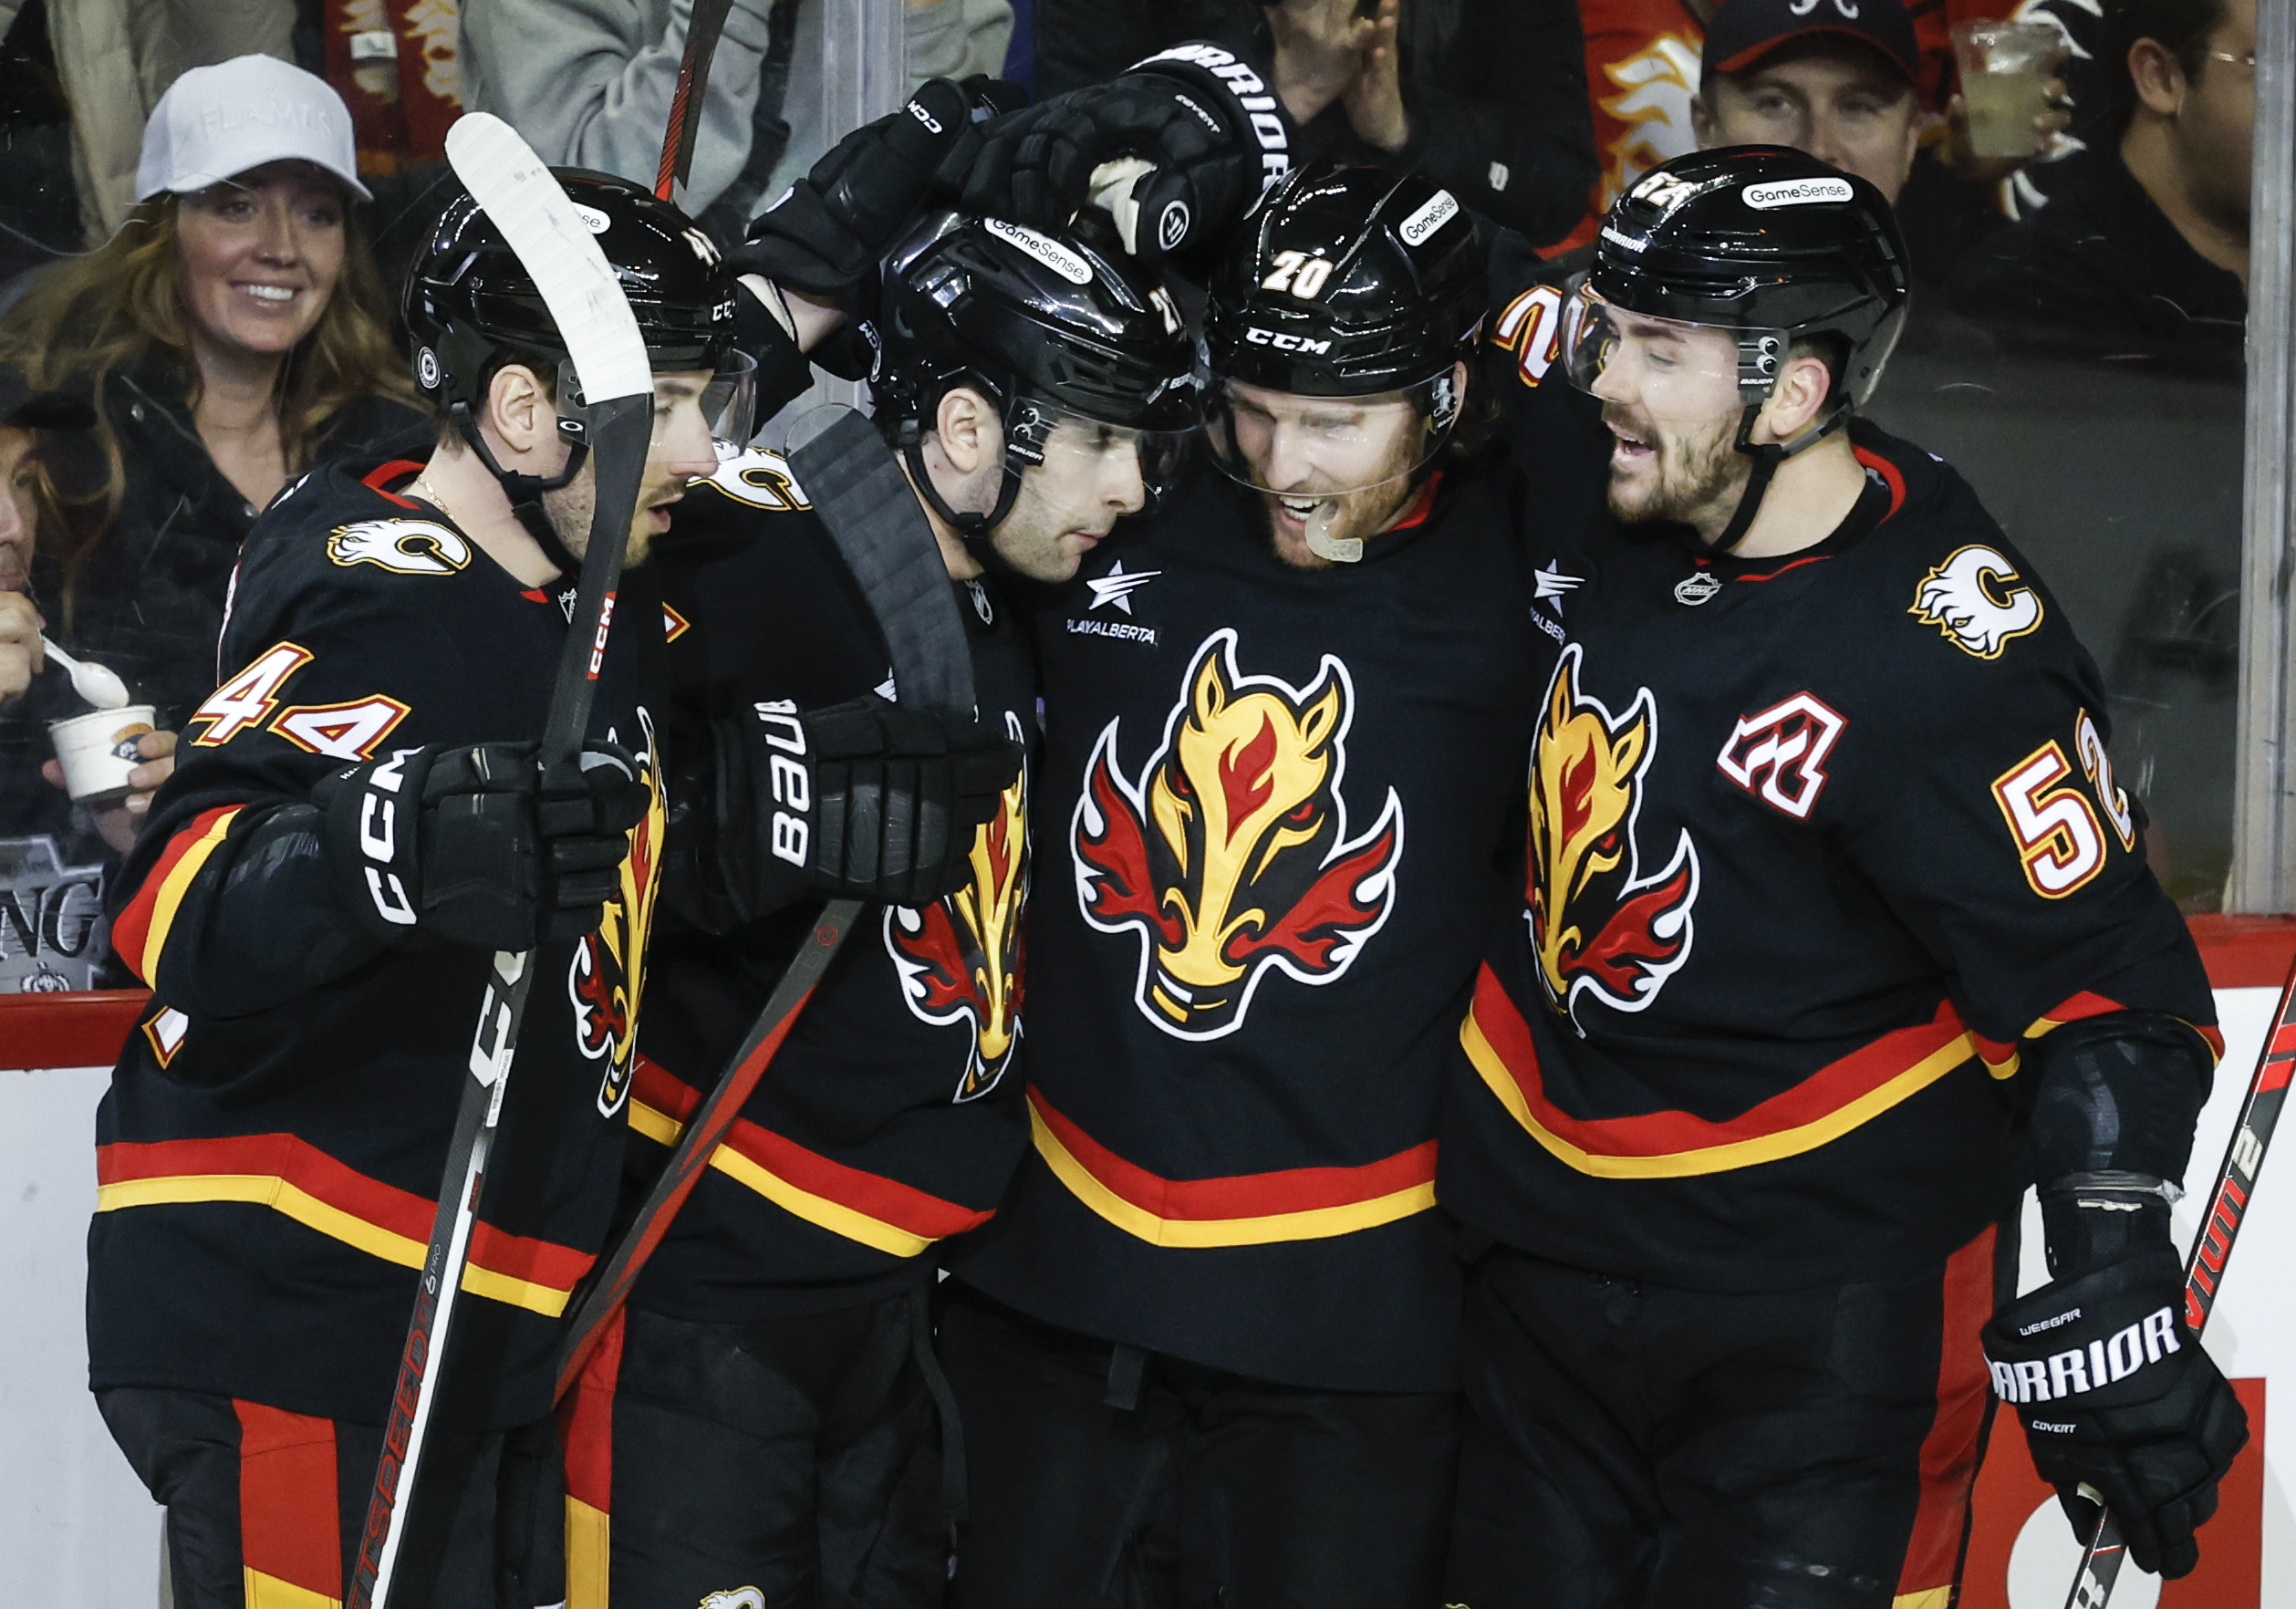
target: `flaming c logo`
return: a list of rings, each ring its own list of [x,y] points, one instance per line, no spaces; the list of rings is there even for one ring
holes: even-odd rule
[[[1578,690],[1583,650],[1575,644],[1565,649],[1550,685],[1537,741],[1530,798],[1528,917],[1542,975],[1551,999],[1572,1015],[1584,996],[1624,1012],[1641,1012],[1689,956],[1693,935],[1691,913],[1699,889],[1699,860],[1686,829],[1662,871],[1642,877],[1636,826],[1645,774],[1657,749],[1657,711],[1653,695],[1643,688],[1622,717],[1614,717],[1599,701]]]
[[[567,976],[567,991],[574,1008],[577,1045],[585,1058],[607,1063],[597,1097],[598,1111],[608,1118],[620,1109],[629,1091],[637,1008],[642,987],[645,954],[658,885],[659,858],[667,812],[655,766],[652,723],[643,710],[639,711],[646,747],[636,756],[651,796],[646,815],[629,834],[629,852],[621,865],[618,895],[604,904],[599,929],[577,943]]]
[[[1254,991],[1272,969],[1313,986],[1341,977],[1390,914],[1405,831],[1399,798],[1391,788],[1371,829],[1351,840],[1341,786],[1355,697],[1345,664],[1326,655],[1314,681],[1303,690],[1273,677],[1241,675],[1235,663],[1236,632],[1223,628],[1199,648],[1158,749],[1134,781],[1117,771],[1117,722],[1111,722],[1096,742],[1070,835],[1083,916],[1105,933],[1137,932],[1143,946],[1135,1002],[1151,1023],[1184,1040],[1217,1039],[1241,1027]]]
[[[1003,793],[997,815],[979,829],[970,855],[971,880],[955,893],[922,909],[888,908],[882,933],[912,1014],[932,1025],[969,1022],[972,1044],[952,1101],[962,1103],[988,1094],[1003,1077],[1020,1037],[1023,970],[1023,922],[1030,885],[1026,770]],[[1007,712],[1007,732],[1018,741],[1023,736],[1018,718]]]

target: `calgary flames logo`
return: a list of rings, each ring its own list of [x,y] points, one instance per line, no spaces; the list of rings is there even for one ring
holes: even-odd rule
[[[1699,873],[1697,853],[1685,829],[1663,871],[1641,877],[1636,827],[1644,776],[1657,749],[1654,695],[1643,688],[1623,717],[1614,718],[1601,701],[1578,690],[1582,649],[1567,647],[1552,680],[1537,740],[1530,802],[1528,919],[1544,984],[1552,1000],[1574,1017],[1583,996],[1627,1012],[1646,1009],[1689,955]]]
[[[659,858],[667,814],[656,769],[650,718],[639,711],[646,746],[637,756],[641,775],[651,794],[646,815],[629,833],[629,852],[621,866],[619,894],[603,906],[600,928],[577,943],[567,976],[568,994],[574,1009],[577,1043],[584,1057],[607,1064],[597,1098],[599,1112],[609,1118],[620,1109],[629,1092],[638,1003],[642,988],[645,954],[658,884]]]
[[[1084,918],[1105,933],[1138,932],[1143,946],[1135,1002],[1149,1022],[1181,1039],[1211,1040],[1240,1028],[1256,988],[1272,968],[1313,986],[1340,978],[1390,913],[1404,836],[1400,801],[1392,789],[1369,832],[1350,839],[1341,786],[1355,697],[1345,664],[1327,655],[1314,681],[1303,691],[1273,677],[1241,675],[1235,663],[1236,632],[1224,628],[1204,641],[1185,676],[1186,694],[1169,720],[1161,746],[1133,782],[1117,772],[1117,722],[1110,722],[1096,743],[1070,835]]]
[[[971,879],[963,888],[921,910],[895,907],[885,912],[883,936],[911,1012],[928,1024],[971,1023],[972,1045],[952,1101],[978,1099],[997,1086],[1010,1064],[1021,1034],[1023,969],[1023,923],[1030,882],[1025,769],[1002,796],[997,815],[978,831],[970,855]],[[1023,736],[1018,718],[1007,712],[1007,732],[1018,741]]]

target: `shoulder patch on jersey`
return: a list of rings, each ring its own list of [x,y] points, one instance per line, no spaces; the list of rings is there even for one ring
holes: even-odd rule
[[[753,447],[722,461],[708,483],[728,497],[745,505],[774,512],[800,512],[813,507],[783,456]]]
[[[427,520],[388,518],[355,522],[335,527],[327,538],[327,552],[330,562],[346,568],[369,563],[395,574],[437,576],[457,573],[469,565],[473,550],[467,538],[445,524]]]
[[[2020,573],[2002,554],[1987,545],[1970,545],[1960,547],[1924,576],[1906,612],[1921,622],[1937,627],[1946,638],[1971,656],[1990,660],[2000,658],[2009,641],[2039,628],[2046,612],[2037,591],[2021,584]]]

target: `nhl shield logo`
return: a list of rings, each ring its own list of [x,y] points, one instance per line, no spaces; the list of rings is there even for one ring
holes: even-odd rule
[[[1400,799],[1391,787],[1372,826],[1351,837],[1344,784],[1354,692],[1345,664],[1328,654],[1307,688],[1238,670],[1236,631],[1219,630],[1196,651],[1159,748],[1134,778],[1117,769],[1117,723],[1111,721],[1096,744],[1070,833],[1078,898],[1085,919],[1098,931],[1134,937],[1141,947],[1135,1005],[1152,1024],[1182,1040],[1218,1039],[1242,1027],[1255,992],[1273,972],[1314,986],[1341,978],[1391,912],[1405,831]]]
[[[1656,699],[1646,687],[1619,717],[1580,688],[1584,652],[1576,644],[1565,649],[1550,685],[1536,743],[1530,799],[1528,918],[1543,983],[1555,1006],[1575,1020],[1578,1005],[1588,998],[1625,1012],[1644,1011],[1690,955],[1699,859],[1686,828],[1661,870],[1644,875],[1636,828],[1646,774],[1657,749]]]

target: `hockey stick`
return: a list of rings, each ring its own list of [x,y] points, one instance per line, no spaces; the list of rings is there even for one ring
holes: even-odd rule
[[[579,788],[579,765],[651,431],[653,387],[643,340],[614,272],[555,178],[510,126],[487,114],[470,114],[451,128],[445,146],[453,170],[536,283],[581,385],[597,488],[591,528],[566,638],[550,692],[538,757],[546,784]],[[431,1365],[443,1355],[461,1290],[488,1159],[517,1046],[533,973],[531,950],[495,953],[474,1037],[442,1182],[348,1596],[348,1609],[387,1609],[443,1371]]]
[[[688,182],[713,55],[732,0],[693,0],[688,22],[685,46],[671,102],[654,193],[661,200],[674,200],[674,188]]]
[[[914,493],[873,426],[857,413],[839,410],[831,423],[788,453],[797,479],[867,598],[885,638],[899,695],[903,702],[962,713],[974,706],[970,650],[951,601],[946,567]],[[651,1191],[577,1304],[560,1352],[556,1393],[563,1399],[758,1084],[862,909],[860,902],[842,898],[828,902],[724,1073],[690,1120]]]
[[[2296,966],[2291,968],[2264,1043],[2187,1264],[2184,1306],[2187,1324],[2197,1338],[2215,1305],[2225,1267],[2241,1224],[2296,1065]],[[2116,1521],[2108,1510],[2101,1515],[2066,1600],[2067,1609],[2105,1609],[2125,1557],[2125,1541]]]

